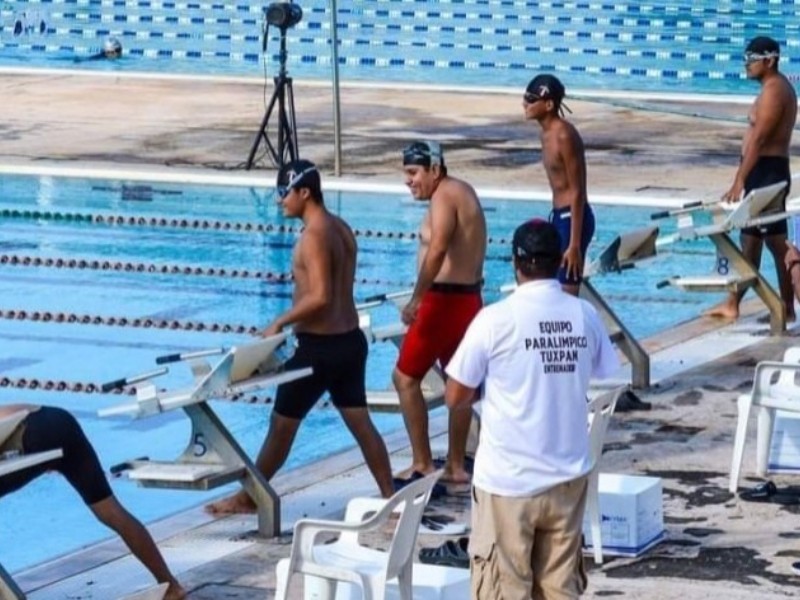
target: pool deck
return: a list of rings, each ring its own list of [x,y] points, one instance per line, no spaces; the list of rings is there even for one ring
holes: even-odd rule
[[[787,598],[800,596],[800,579],[788,567],[800,557],[799,507],[743,502],[726,491],[736,417],[736,396],[750,388],[756,361],[781,357],[784,348],[796,343],[800,326],[783,336],[771,336],[755,319],[762,311],[752,301],[740,322],[723,326],[703,318],[647,342],[653,360],[654,386],[638,394],[653,410],[617,414],[612,420],[601,468],[603,472],[656,475],[663,480],[666,540],[639,558],[608,558],[602,568],[591,568],[588,596],[692,600],[704,598]],[[9,170],[59,166],[167,173],[229,172],[245,161],[261,118],[263,93],[258,83],[57,74],[4,73],[0,86],[5,114],[0,129],[0,164]],[[454,93],[417,89],[347,87],[342,90],[343,175],[350,180],[374,183],[401,183],[399,151],[408,140],[428,136],[442,141],[450,171],[479,187],[547,192],[539,157],[536,126],[521,121],[520,93]],[[739,101],[692,103],[616,99],[568,102],[587,146],[590,193],[689,200],[714,198],[726,190],[734,173],[747,105]],[[209,518],[199,508],[150,525],[168,560],[194,599],[262,599],[274,596],[274,564],[289,553],[290,535],[265,541],[254,538],[255,517]],[[148,584],[148,576],[114,540],[16,575],[32,600],[67,598],[111,599]],[[283,526],[288,529],[298,517],[338,515],[348,498],[376,491],[355,450],[302,469],[279,474],[272,483],[283,499]],[[327,87],[295,83],[301,154],[317,162],[326,173],[333,171],[333,136],[331,98]],[[431,505],[459,521],[468,521],[468,497],[453,494]],[[410,460],[402,431],[387,438],[395,468],[404,468]],[[752,423],[740,485],[754,484],[755,443]],[[439,454],[445,452],[444,418],[432,420],[432,441]],[[438,546],[440,537],[420,536],[420,546]],[[796,482],[785,475],[770,477],[780,486]],[[270,182],[272,169],[260,169],[255,174]],[[236,169],[233,177],[253,176]]]

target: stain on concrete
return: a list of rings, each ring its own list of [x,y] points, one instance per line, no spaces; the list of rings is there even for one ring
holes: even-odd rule
[[[683,532],[688,535],[699,538],[704,538],[716,534],[721,534],[725,532],[721,529],[709,528],[690,527],[684,529]]]
[[[691,390],[676,396],[673,403],[678,406],[694,406],[698,404],[700,399],[704,396],[701,391],[695,390]]]
[[[664,522],[667,524],[681,524],[692,523],[705,522],[708,520],[707,517],[677,517],[664,515]]]
[[[655,556],[617,567],[610,566],[605,572],[608,578],[666,577],[705,581],[732,581],[745,585],[759,585],[759,579],[765,579],[779,585],[787,585],[800,588],[800,578],[770,572],[771,563],[761,557],[753,550],[740,547],[731,548],[701,548],[697,557],[691,558],[671,558]]]
[[[664,488],[663,492],[671,497],[684,499],[688,508],[716,505],[724,504],[733,498],[733,494],[717,486],[699,486],[692,489],[688,492],[671,488]]]

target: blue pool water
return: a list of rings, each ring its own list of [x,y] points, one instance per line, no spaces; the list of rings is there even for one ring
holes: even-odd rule
[[[137,456],[166,459],[176,457],[188,438],[188,421],[180,411],[141,421],[97,418],[96,410],[123,402],[120,396],[10,387],[22,380],[87,385],[151,370],[157,355],[230,345],[248,337],[243,334],[92,324],[95,317],[164,320],[184,324],[262,326],[290,303],[290,285],[265,278],[155,273],[155,267],[243,270],[281,275],[289,271],[291,248],[297,233],[277,230],[281,225],[298,226],[281,218],[270,190],[25,177],[0,177],[0,341],[0,402],[55,403],[76,413],[106,467]],[[107,536],[61,477],[42,477],[23,491],[0,500],[0,561],[12,571]],[[408,235],[416,231],[425,206],[401,196],[328,192],[325,202],[357,230],[359,246],[356,293],[359,300],[376,293],[406,289],[414,281],[416,242]],[[710,244],[687,243],[641,268],[592,280],[633,333],[643,338],[690,318],[716,299],[711,296],[686,294],[672,289],[656,290],[656,283],[674,274],[706,274],[714,262]],[[497,299],[499,287],[511,279],[508,238],[521,220],[549,213],[548,204],[493,200],[484,202],[491,238],[485,270],[487,301]],[[298,466],[351,446],[334,410],[322,407],[311,412],[287,466]],[[144,521],[159,518],[206,500],[209,496],[192,492],[142,490],[125,480],[113,480],[114,491]],[[270,407],[219,403],[214,407],[249,454],[254,455],[266,430]],[[590,257],[611,240],[622,222],[626,230],[649,224],[650,208],[596,206],[598,229]],[[390,344],[371,347],[367,382],[370,389],[387,389],[396,351]],[[188,382],[188,370],[175,367],[158,385],[177,385]],[[403,427],[399,416],[374,415],[382,433]],[[375,312],[377,325],[397,321],[396,310],[387,306]],[[43,321],[43,314],[87,317],[90,323]],[[145,225],[107,224],[132,217]],[[107,262],[108,269],[84,268],[94,261]],[[170,226],[170,219],[185,220],[188,227]],[[114,270],[116,262],[133,266]],[[272,231],[254,231],[261,224]]]
[[[569,88],[635,89],[664,91],[750,93],[744,81],[742,54],[747,40],[759,34],[775,38],[783,45],[782,69],[792,77],[798,76],[800,13],[796,2],[783,0],[682,0],[670,2],[513,0],[357,0],[337,5],[340,74],[344,80],[403,81],[475,86],[524,86],[535,71],[559,72]],[[262,64],[271,78],[278,68],[277,28],[271,28],[266,54],[262,52],[263,3],[238,3],[228,0],[17,0],[0,3],[0,65],[158,72],[262,76]],[[294,77],[330,79],[330,9],[328,0],[301,0],[304,18],[287,32],[289,71]],[[101,49],[108,35],[121,39],[125,56],[120,61],[86,60]]]

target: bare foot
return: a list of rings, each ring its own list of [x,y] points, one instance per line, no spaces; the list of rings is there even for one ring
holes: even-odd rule
[[[467,484],[471,483],[471,476],[464,468],[454,468],[450,466],[446,466],[443,474],[440,479],[441,482],[447,484]]]
[[[242,491],[223,499],[209,504],[205,506],[205,511],[210,514],[218,516],[222,515],[239,514],[253,514],[257,512],[257,508],[254,502],[246,492]]]
[[[184,589],[176,582],[170,583],[170,584],[164,597],[164,600],[181,600],[186,599],[187,595]]]
[[[718,318],[730,319],[734,320],[739,318],[739,310],[738,306],[733,306],[727,302],[723,302],[703,312],[703,315],[706,316]]]

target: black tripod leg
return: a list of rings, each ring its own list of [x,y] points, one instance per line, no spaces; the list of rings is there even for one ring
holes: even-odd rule
[[[269,142],[266,131],[271,114],[282,90],[283,84],[276,79],[274,91],[264,115],[247,159],[246,169],[249,170],[252,168],[257,151],[262,139],[264,140],[274,163],[278,164],[278,158],[274,149]]]
[[[299,159],[299,149],[297,137],[296,117],[293,90],[292,78],[287,78],[285,91],[287,104],[284,114],[284,121],[283,125],[286,131],[285,137],[288,141],[288,148],[290,159],[293,161]]]

